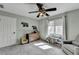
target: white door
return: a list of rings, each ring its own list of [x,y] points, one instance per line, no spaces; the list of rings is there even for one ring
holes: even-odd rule
[[[16,19],[14,18],[12,18],[4,16],[0,16],[0,47],[3,47],[15,44],[16,42]]]

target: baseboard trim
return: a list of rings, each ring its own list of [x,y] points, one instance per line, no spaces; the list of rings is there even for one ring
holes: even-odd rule
[[[4,47],[0,47],[0,48],[4,48],[13,46],[20,45],[18,44],[14,44],[12,45],[6,46]]]

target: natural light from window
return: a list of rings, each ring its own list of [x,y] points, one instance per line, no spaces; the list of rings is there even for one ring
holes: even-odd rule
[[[62,19],[58,19],[50,21],[49,20],[48,27],[48,36],[51,34],[57,34],[63,36],[63,19],[61,18]]]
[[[49,49],[53,48],[51,47],[53,46],[49,46],[47,43],[41,42],[39,43],[35,43],[34,45],[39,48],[44,50]]]

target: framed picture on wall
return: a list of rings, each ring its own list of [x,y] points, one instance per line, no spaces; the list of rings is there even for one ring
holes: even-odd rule
[[[21,22],[22,26],[25,27],[29,27],[28,23],[24,22]]]

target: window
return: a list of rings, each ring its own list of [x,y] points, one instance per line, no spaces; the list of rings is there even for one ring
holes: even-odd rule
[[[48,27],[48,35],[55,33],[54,32],[54,21],[50,21],[52,22],[49,22]]]
[[[56,34],[62,35],[63,37],[63,26],[56,26]]]
[[[63,36],[63,19],[61,17],[60,19],[56,19],[51,21],[49,21],[48,26],[48,35],[53,34],[58,34]]]

